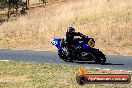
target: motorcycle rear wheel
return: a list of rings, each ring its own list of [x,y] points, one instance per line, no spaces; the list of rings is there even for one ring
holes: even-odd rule
[[[106,60],[106,58],[104,54],[100,51],[96,53],[98,54],[95,55],[96,59],[95,62],[98,64],[105,64]]]

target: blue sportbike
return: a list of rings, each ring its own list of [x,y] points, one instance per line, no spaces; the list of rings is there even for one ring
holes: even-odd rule
[[[82,61],[94,61],[96,63],[101,64],[105,64],[106,60],[106,58],[104,54],[98,49],[96,49],[94,48],[95,44],[95,42],[93,38],[89,38],[88,36],[84,36],[86,37],[74,38],[73,45],[70,45],[74,47],[74,48],[75,49],[71,48],[72,54],[73,52],[72,56],[69,56],[69,54],[67,46],[63,44],[64,38],[56,38],[52,39],[51,43],[55,46],[56,46],[58,50],[58,54],[61,59],[67,62]]]

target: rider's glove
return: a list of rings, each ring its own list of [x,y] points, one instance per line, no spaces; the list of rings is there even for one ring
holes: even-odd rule
[[[84,35],[83,36],[84,38],[88,38],[88,36]]]

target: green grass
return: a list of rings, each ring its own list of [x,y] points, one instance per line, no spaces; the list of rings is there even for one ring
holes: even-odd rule
[[[63,65],[52,64],[42,63],[38,63],[20,62],[0,62],[0,88],[107,88],[128,88],[132,87],[130,82],[130,84],[87,84],[83,86],[79,86],[76,82],[75,78],[77,69],[77,66]],[[100,70],[89,68],[90,69],[86,69],[88,74],[103,73],[120,73],[118,72],[112,71],[108,71]],[[120,72],[123,73],[127,73],[125,72]]]

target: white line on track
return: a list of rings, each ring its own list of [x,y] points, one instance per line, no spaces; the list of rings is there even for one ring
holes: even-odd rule
[[[132,71],[127,71],[130,73],[132,73]]]
[[[0,62],[6,61],[4,62],[11,61],[9,60],[0,60]]]
[[[94,68],[98,70],[99,69],[101,68]]]
[[[105,70],[112,70],[110,69],[102,69]]]

